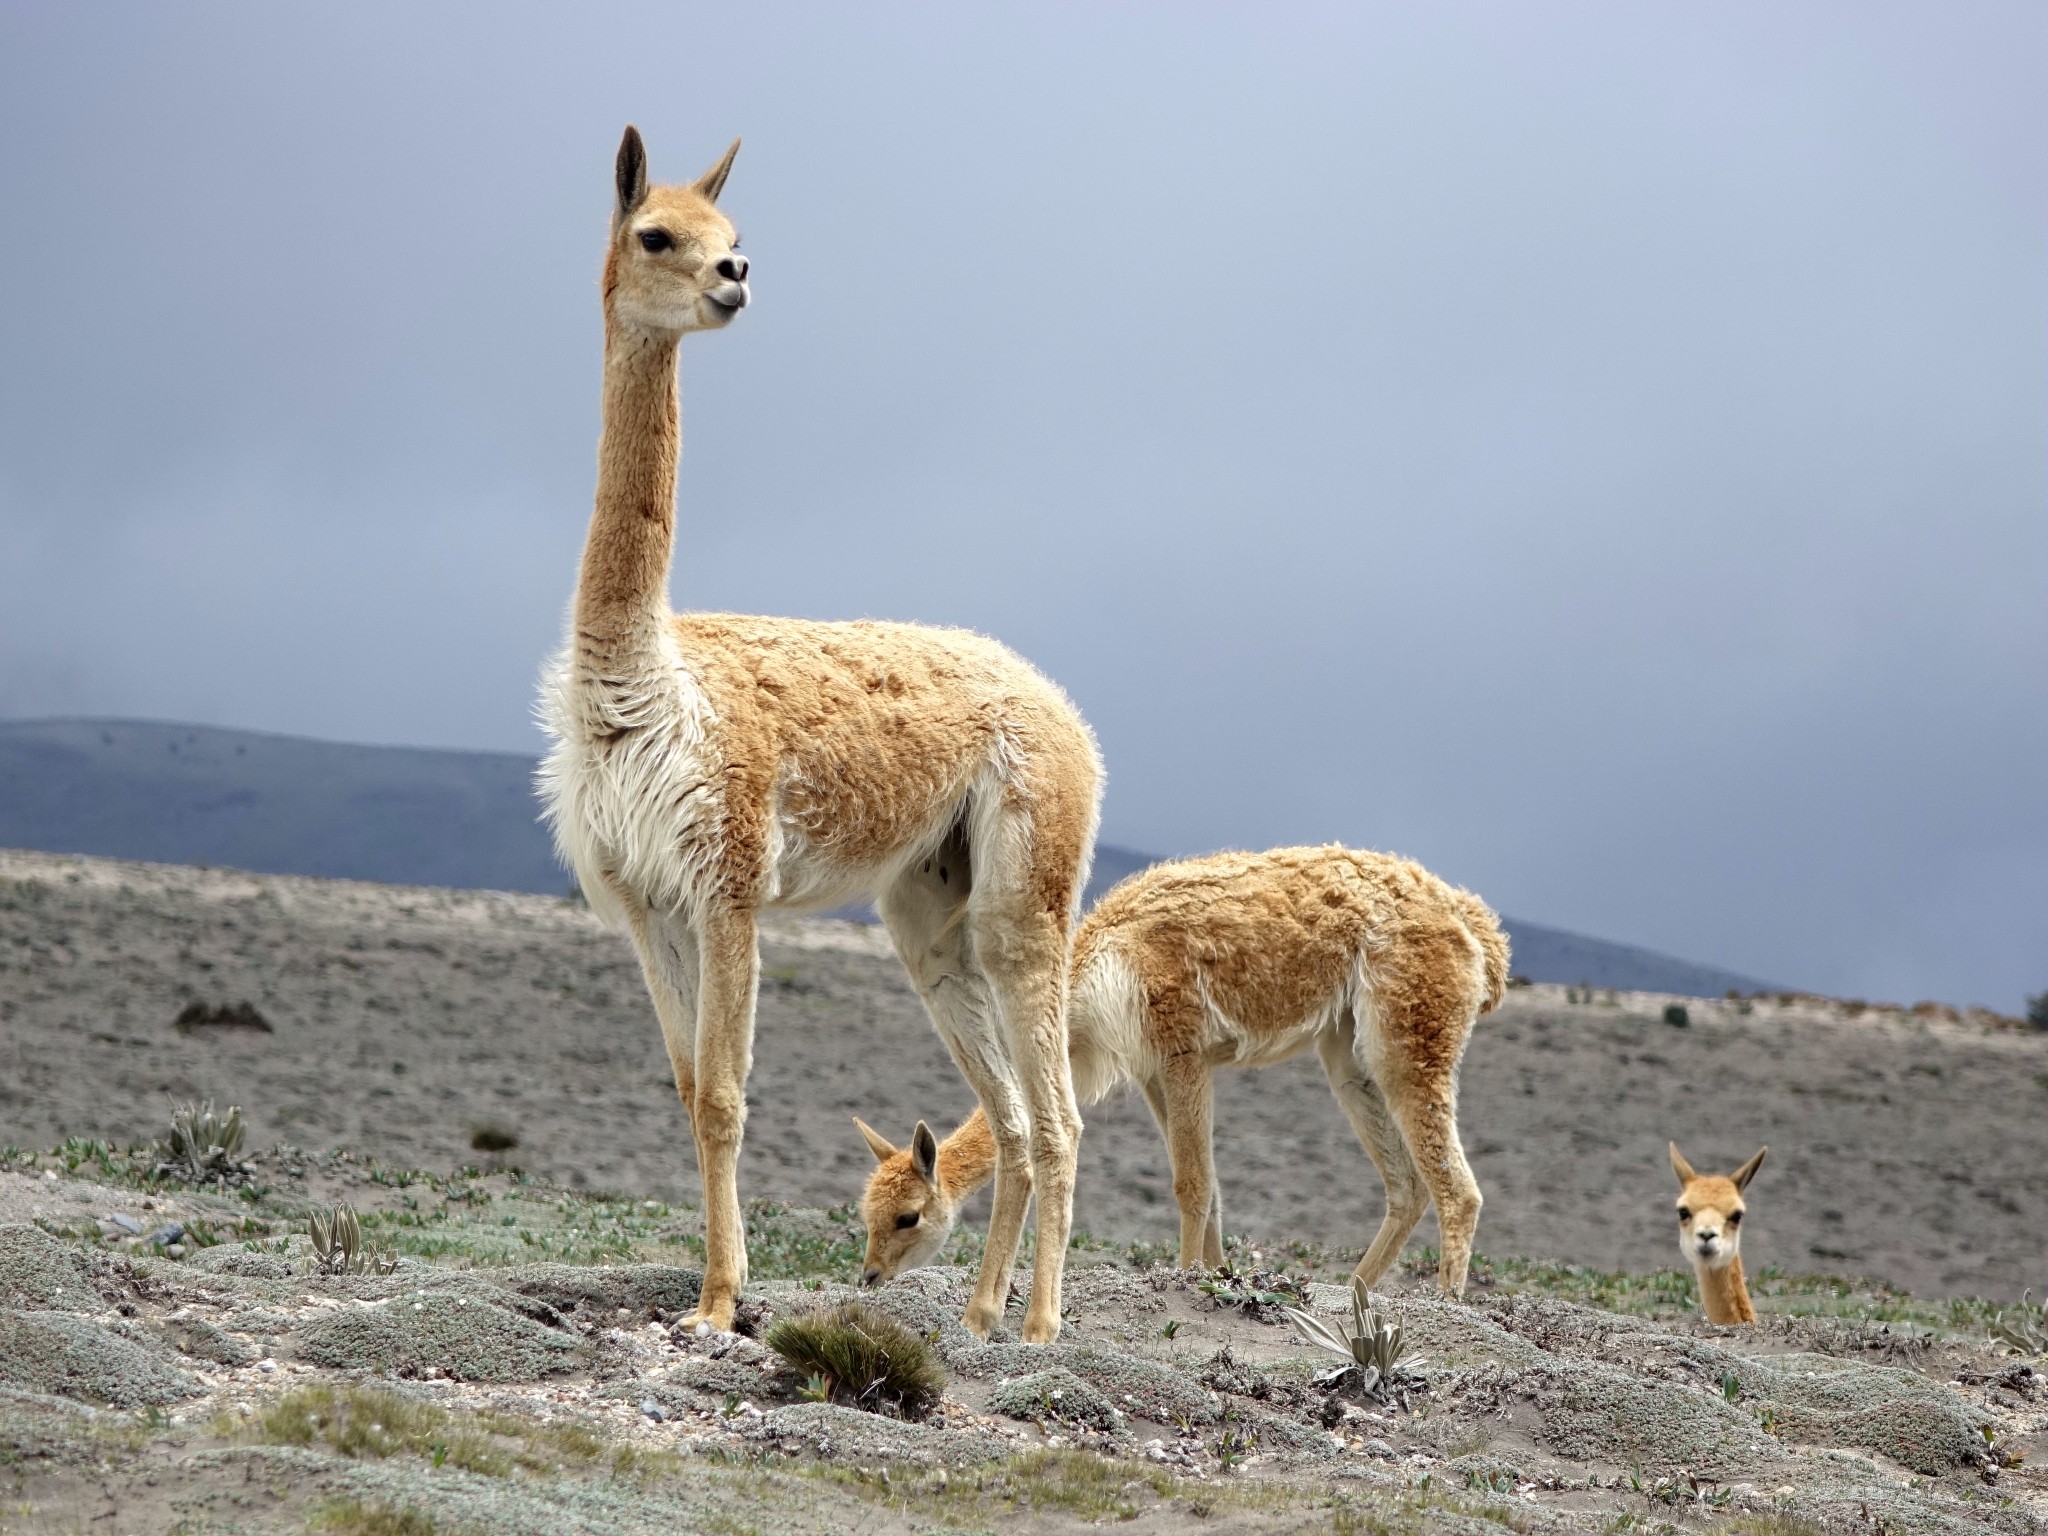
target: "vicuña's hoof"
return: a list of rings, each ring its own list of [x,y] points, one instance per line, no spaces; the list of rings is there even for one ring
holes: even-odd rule
[[[701,1324],[708,1325],[711,1329],[721,1332],[733,1332],[735,1312],[734,1299],[706,1302],[682,1320],[681,1327],[686,1331],[693,1331]]]
[[[976,1301],[970,1303],[962,1319],[963,1326],[978,1339],[985,1341],[989,1339],[1001,1319],[1001,1309]]]
[[[1030,1344],[1049,1344],[1055,1342],[1061,1330],[1061,1321],[1056,1314],[1046,1318],[1027,1317],[1021,1336],[1023,1342]]]

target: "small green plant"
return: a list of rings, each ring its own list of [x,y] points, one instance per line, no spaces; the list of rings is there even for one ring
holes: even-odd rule
[[[768,1331],[764,1342],[800,1375],[815,1377],[829,1399],[872,1411],[893,1411],[906,1418],[919,1418],[937,1403],[945,1387],[946,1377],[929,1343],[897,1322],[865,1304],[849,1304],[778,1321]]]
[[[2039,1305],[2032,1302],[2032,1293],[2030,1288],[2024,1294],[2020,1303],[2001,1309],[1989,1325],[1989,1331],[1994,1339],[2018,1353],[2033,1355],[2048,1355],[2048,1299]]]
[[[1161,1338],[1171,1341],[1177,1334],[1181,1325],[1180,1319],[1169,1319],[1161,1329]]]
[[[1221,1471],[1233,1471],[1243,1465],[1256,1450],[1258,1439],[1257,1431],[1249,1426],[1238,1425],[1225,1428],[1216,1445],[1216,1453]]]
[[[1304,1341],[1341,1357],[1345,1363],[1314,1378],[1318,1387],[1331,1388],[1354,1376],[1364,1391],[1378,1394],[1400,1375],[1414,1373],[1425,1362],[1409,1355],[1400,1324],[1379,1314],[1363,1281],[1354,1275],[1351,1286],[1351,1315],[1348,1327],[1341,1323],[1334,1328],[1304,1311],[1290,1307],[1282,1309]]]
[[[1286,1312],[1292,1305],[1306,1305],[1308,1298],[1304,1282],[1288,1276],[1255,1270],[1241,1270],[1227,1258],[1225,1263],[1199,1282],[1198,1287],[1219,1308],[1236,1308],[1255,1321],[1274,1321],[1267,1314],[1272,1311]]]
[[[1724,1399],[1732,1403],[1740,1400],[1741,1392],[1739,1381],[1733,1372],[1723,1371],[1718,1379]]]
[[[158,1176],[193,1183],[230,1183],[246,1178],[249,1170],[237,1160],[247,1134],[240,1108],[232,1106],[223,1114],[216,1114],[211,1100],[203,1104],[173,1104],[171,1128],[159,1145]]]
[[[1689,1026],[1689,1012],[1685,1005],[1677,1003],[1666,1004],[1662,1011],[1662,1019],[1665,1024],[1675,1027],[1684,1028]]]
[[[309,1235],[314,1251],[317,1272],[324,1275],[364,1274],[381,1276],[393,1273],[399,1265],[396,1253],[385,1249],[369,1249],[365,1247],[359,1218],[351,1206],[341,1204],[325,1212],[314,1212],[309,1219]]]

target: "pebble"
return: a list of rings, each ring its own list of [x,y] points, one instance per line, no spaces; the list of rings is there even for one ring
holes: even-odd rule
[[[265,1373],[275,1373],[278,1368],[277,1362],[269,1357],[257,1361],[257,1369]]]
[[[147,1239],[151,1245],[164,1246],[181,1242],[187,1233],[181,1222],[169,1222],[150,1234]]]
[[[142,1224],[135,1218],[124,1213],[115,1213],[106,1218],[109,1223],[127,1233],[138,1236],[143,1232]]]
[[[660,1403],[652,1398],[642,1399],[639,1405],[640,1414],[655,1422],[661,1422],[665,1420],[666,1414]]]

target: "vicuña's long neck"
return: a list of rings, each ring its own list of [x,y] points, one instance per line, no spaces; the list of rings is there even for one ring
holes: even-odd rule
[[[580,573],[575,612],[576,629],[586,643],[603,647],[645,644],[667,611],[667,584],[674,534],[676,480],[680,446],[676,340],[649,338],[608,326],[603,379],[602,427],[596,497]]]
[[[1709,1322],[1719,1325],[1753,1324],[1756,1317],[1747,1289],[1742,1263],[1739,1254],[1724,1267],[1716,1269],[1701,1265],[1695,1266],[1705,1313]]]
[[[978,1105],[976,1111],[940,1144],[936,1169],[939,1187],[951,1203],[959,1202],[992,1180],[995,1170],[995,1149],[991,1131],[984,1113]]]

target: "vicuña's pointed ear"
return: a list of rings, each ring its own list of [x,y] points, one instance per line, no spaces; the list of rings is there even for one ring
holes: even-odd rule
[[[896,1148],[865,1122],[856,1116],[853,1122],[878,1162],[884,1162],[896,1155]]]
[[[1691,1183],[1697,1176],[1694,1170],[1681,1153],[1673,1141],[1669,1146],[1669,1154],[1673,1169],[1682,1186]]]
[[[935,1136],[926,1122],[920,1120],[915,1129],[911,1144],[913,1166],[926,1183],[937,1187],[936,1166],[938,1149]]]
[[[722,191],[741,142],[737,137],[717,162],[693,183],[694,189],[714,204]]]
[[[1745,1190],[1747,1185],[1765,1161],[1769,1147],[1764,1147],[1730,1176],[1738,1191]]]
[[[618,150],[615,167],[615,181],[617,200],[615,223],[631,215],[644,201],[647,194],[647,168],[644,144],[636,127],[627,125]]]

